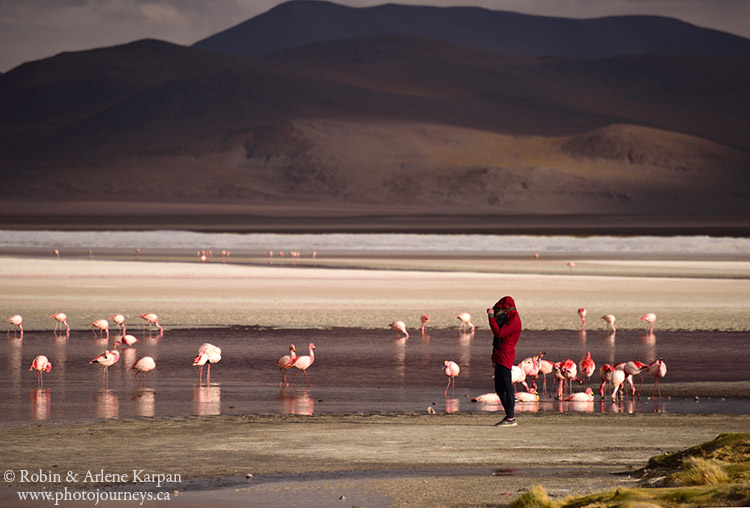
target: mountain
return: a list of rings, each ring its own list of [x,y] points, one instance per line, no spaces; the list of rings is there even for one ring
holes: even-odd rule
[[[574,58],[601,58],[630,54],[710,56],[744,58],[750,57],[750,40],[714,30],[702,28],[671,18],[652,16],[618,16],[590,19],[562,18],[530,15],[472,7],[440,7],[387,4],[365,8],[355,8],[324,1],[291,1],[278,5],[265,13],[195,43],[195,47],[236,55],[258,57],[319,42],[386,35],[405,35],[430,39],[480,50],[526,57],[556,56]]]

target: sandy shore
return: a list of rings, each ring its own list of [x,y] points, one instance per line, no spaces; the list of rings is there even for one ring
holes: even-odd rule
[[[193,489],[229,487],[220,493],[210,493],[212,500],[219,496],[228,505],[255,502],[254,506],[277,506],[280,500],[294,501],[293,506],[446,506],[495,506],[505,504],[522,490],[541,483],[554,497],[637,483],[637,479],[627,473],[645,465],[651,455],[675,451],[712,439],[722,432],[746,431],[750,422],[749,416],[643,415],[566,413],[562,414],[522,414],[517,428],[498,428],[493,425],[499,418],[494,414],[452,414],[349,415],[304,417],[272,416],[148,419],[72,424],[28,424],[5,428],[0,436],[3,469],[20,475],[22,471],[60,473],[63,482],[6,482],[5,499],[16,490],[44,487],[52,492],[63,487],[114,490],[132,489],[170,492],[179,506],[207,500],[208,492],[196,493]],[[179,475],[179,481],[158,486],[154,481],[133,484],[133,469],[152,475]],[[88,471],[128,475],[128,481],[81,482]],[[79,482],[64,481],[69,471],[79,475]]]

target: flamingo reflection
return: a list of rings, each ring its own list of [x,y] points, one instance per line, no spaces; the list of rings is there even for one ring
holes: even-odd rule
[[[51,402],[51,392],[49,388],[45,389],[41,388],[29,390],[29,400],[31,404],[31,418],[35,420],[47,420],[50,418]]]
[[[459,408],[460,404],[459,399],[455,398],[448,398],[450,399],[445,399],[445,412],[448,413],[454,413],[459,411]]]
[[[221,385],[217,383],[212,385],[196,385],[193,389],[193,413],[200,416],[209,415],[221,415]]]
[[[107,389],[104,389],[97,393],[95,401],[96,403],[96,416],[102,418],[117,418],[119,415],[119,400],[117,394]]]
[[[300,392],[294,391],[287,392],[285,389],[281,389],[280,398],[281,400],[284,414],[297,415],[301,415],[312,416],[314,413],[314,401],[310,396],[307,388]]]
[[[155,393],[153,389],[145,388],[140,388],[134,393],[132,398],[135,403],[135,412],[137,416],[153,417],[155,414]]]

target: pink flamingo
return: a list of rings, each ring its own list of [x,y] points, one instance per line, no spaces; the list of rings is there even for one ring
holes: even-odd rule
[[[120,314],[115,314],[110,317],[111,320],[117,324],[123,335],[126,333],[125,320],[125,319],[124,315]]]
[[[21,315],[17,314],[5,319],[9,323],[8,328],[8,333],[9,335],[9,330],[11,326],[15,326],[14,333],[14,338],[19,330],[20,330],[20,338],[23,338],[23,326],[22,328],[23,319]]]
[[[152,324],[158,327],[160,331],[160,334],[163,334],[163,330],[162,326],[158,322],[158,316],[153,313],[148,313],[138,316],[138,317],[143,319],[149,323],[149,332],[151,332]],[[145,322],[144,325],[145,328]]]
[[[141,342],[136,337],[132,335],[127,334],[121,336],[119,343],[123,345],[128,345],[126,346],[131,347],[137,342]]]
[[[611,381],[612,374],[615,369],[613,365],[609,364],[605,364],[600,367],[599,373],[601,379],[601,383],[599,391],[601,398],[604,398],[604,394],[605,388],[606,383]]]
[[[286,377],[286,370],[292,367],[291,362],[296,356],[296,349],[293,343],[289,347],[289,354],[281,356],[275,363],[274,365],[279,367],[282,374],[282,384],[285,385],[287,384]]]
[[[112,350],[107,350],[103,353],[90,361],[90,364],[98,364],[103,366],[102,377],[102,384],[108,386],[108,368],[118,362],[120,358],[120,352],[116,348],[117,344],[115,344]]]
[[[584,392],[580,392],[570,395],[562,400],[566,401],[589,402],[594,400],[594,395],[592,390],[589,386]]]
[[[397,337],[397,338],[401,338],[398,334],[398,332],[400,332],[406,336],[403,338],[409,338],[409,334],[403,321],[393,321],[388,325],[392,328],[397,331]]]
[[[653,334],[653,327],[656,320],[656,314],[652,313],[648,313],[646,314],[640,318],[641,321],[645,321],[650,325],[649,332],[649,333]]]
[[[617,395],[625,381],[626,375],[624,371],[615,369],[611,374],[611,381],[613,385],[613,391],[611,396],[611,400],[615,403]]]
[[[587,352],[587,356],[579,362],[579,366],[581,370],[582,375],[586,376],[587,385],[590,385],[590,378],[593,374],[596,368],[595,363],[591,356],[590,352]]]
[[[539,398],[538,394],[533,393],[529,392],[515,392],[515,398],[517,402],[524,403],[529,403],[538,402]]]
[[[421,334],[424,335],[425,333],[425,327],[427,323],[430,319],[430,315],[426,314],[421,315],[421,324],[422,322],[421,329]]]
[[[106,331],[106,339],[110,338],[109,337],[109,324],[107,320],[103,319],[99,319],[91,323],[90,326],[96,337],[96,330],[93,329],[98,329],[100,332],[99,336],[102,338],[102,332]]]
[[[546,375],[553,373],[554,363],[548,360],[540,359],[540,366],[539,373],[542,374],[543,380],[543,393],[547,394],[546,393]],[[539,356],[544,355],[542,352]]]
[[[587,310],[586,308],[579,308],[577,312],[581,320],[582,327],[585,331],[586,324],[586,320]]]
[[[612,314],[608,314],[603,316],[600,318],[610,325],[611,329],[612,332],[616,332],[615,324],[616,317]]]
[[[198,351],[198,355],[193,360],[193,366],[199,366],[199,383],[202,383],[202,374],[203,366],[208,362],[207,383],[210,384],[210,369],[212,363],[218,363],[221,359],[221,349],[218,347],[208,343],[203,343]]]
[[[500,397],[499,399],[498,393],[493,392],[483,394],[471,399],[471,402],[475,402],[487,404],[501,404]]]
[[[464,330],[467,326],[470,327],[471,333],[474,333],[475,329],[475,325],[471,321],[471,316],[468,312],[459,313],[459,314],[455,317],[461,321],[459,330]]]
[[[667,367],[665,362],[660,358],[648,365],[648,374],[655,378],[655,388],[658,388],[659,397],[661,400],[661,394],[660,390],[659,379],[665,377],[667,372]],[[653,400],[654,394],[652,389],[652,398]]]
[[[455,387],[455,377],[459,376],[460,370],[459,365],[452,361],[446,360],[444,362],[444,372],[448,379],[448,384],[445,391],[445,396],[447,396],[447,392],[449,387],[453,386],[452,392],[454,395]]]
[[[138,379],[138,374],[143,373],[142,385],[145,387],[146,379],[146,372],[156,369],[156,364],[154,360],[151,356],[144,356],[134,363],[130,370],[136,370],[135,377],[138,382],[139,380],[139,385],[141,384],[141,380]]]
[[[309,353],[308,355],[298,356],[290,361],[290,365],[298,369],[295,373],[289,386],[293,386],[293,382],[300,370],[302,371],[304,375],[308,382],[309,386],[313,386],[308,377],[306,371],[314,362],[315,358],[314,353],[315,346],[313,343],[309,343],[308,349]]]
[[[43,372],[51,372],[52,365],[49,361],[47,357],[43,355],[38,355],[32,362],[30,366],[29,371],[33,370],[37,371],[38,379],[38,388],[43,388]]]
[[[61,312],[59,312],[49,316],[49,318],[54,319],[56,322],[54,332],[56,333],[59,327],[61,330],[61,325],[64,324],[66,328],[66,334],[70,334],[70,328],[67,322],[67,315]]]

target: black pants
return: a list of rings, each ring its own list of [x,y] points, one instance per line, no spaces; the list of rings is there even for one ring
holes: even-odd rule
[[[514,418],[515,394],[512,382],[512,370],[499,364],[495,364],[494,375],[495,390],[499,397],[503,407],[506,413],[506,417],[510,419]]]

